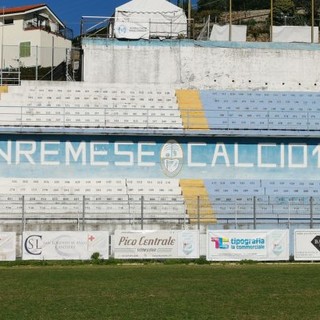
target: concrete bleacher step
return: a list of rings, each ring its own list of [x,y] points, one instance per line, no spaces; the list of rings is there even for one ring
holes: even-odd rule
[[[204,184],[203,180],[180,179],[180,184],[184,198],[185,198],[187,214],[188,214],[191,223],[197,223],[200,217],[200,222],[205,224],[212,223],[216,223],[216,219],[210,199],[207,191]]]

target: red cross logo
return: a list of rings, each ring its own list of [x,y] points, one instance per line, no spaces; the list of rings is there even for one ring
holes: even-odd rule
[[[88,240],[91,241],[95,240],[95,237],[93,235],[89,235],[91,236],[88,236]]]

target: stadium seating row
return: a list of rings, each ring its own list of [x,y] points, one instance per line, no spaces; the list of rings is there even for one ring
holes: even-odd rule
[[[0,106],[0,126],[50,127],[80,127],[111,128],[159,128],[182,129],[182,121],[176,100],[174,89],[162,89],[157,88],[149,89],[134,88],[130,89],[118,88],[107,88],[98,84],[94,86],[82,83],[80,85],[72,83],[65,84],[49,83],[42,84],[27,82],[19,86],[11,86],[8,93],[1,95]]]
[[[252,223],[254,217],[259,220],[285,221],[290,220],[309,221],[311,216],[319,218],[320,206],[319,181],[298,181],[246,180],[204,180],[202,184],[197,180],[159,179],[113,179],[103,180],[95,179],[91,180],[79,179],[75,180],[61,179],[8,179],[1,179],[0,192],[0,222],[12,222],[23,219],[61,220],[65,219],[112,220],[116,221],[121,220],[140,219],[141,215],[146,219],[158,220],[176,223],[180,221],[195,223],[199,217],[202,222],[211,223],[216,222],[247,221]]]
[[[208,123],[209,129],[255,130],[268,130],[275,131],[282,130],[319,131],[320,115],[320,96],[318,93],[304,92],[267,92],[233,91],[224,91],[202,90],[200,94]]]
[[[21,221],[21,219],[55,221],[76,220],[82,218],[92,221],[99,220],[128,220],[140,218],[142,213],[145,219],[173,222],[183,221],[187,220],[184,201],[179,184],[179,180],[172,179],[152,179],[148,180],[138,179],[110,179],[106,180],[88,179],[69,180],[65,179],[1,179],[0,190],[0,222],[10,222]]]
[[[203,90],[197,94],[197,90],[178,90],[152,87],[146,88],[110,88],[97,84],[52,83],[46,82],[40,84],[32,82],[25,82],[20,86],[10,87],[8,93],[1,95],[0,106],[0,126],[55,127],[128,128],[206,130],[236,130],[240,131],[255,130],[258,134],[261,130],[274,131],[319,131],[320,121],[320,94],[313,92],[266,92],[244,91],[225,91]]]

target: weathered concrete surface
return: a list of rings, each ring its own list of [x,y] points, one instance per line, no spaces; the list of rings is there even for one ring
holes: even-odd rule
[[[253,89],[293,91],[316,91],[320,84],[320,47],[316,45],[302,46],[290,44],[280,46],[276,46],[271,43],[267,46],[236,46],[232,47],[214,46],[210,42],[204,43],[176,41],[152,42],[145,41],[131,42],[125,42],[89,39],[84,44],[84,82],[99,82],[116,84],[159,84],[177,87],[199,88],[232,89],[244,90]]]

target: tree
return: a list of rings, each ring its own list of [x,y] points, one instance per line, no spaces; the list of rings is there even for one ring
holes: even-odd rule
[[[270,9],[270,0],[232,0],[232,5],[233,9],[237,11],[244,10],[253,10],[266,9]],[[226,11],[229,7],[229,0],[198,0],[198,11],[209,10],[219,10]]]
[[[258,0],[233,0],[233,1],[232,5],[234,10],[240,11],[253,10],[270,9],[270,0],[262,0],[256,1]]]
[[[274,0],[274,8],[273,12],[274,16],[274,24],[277,25],[282,25],[287,24],[287,18],[293,19],[295,15],[296,10],[295,9],[295,5],[293,0]]]
[[[294,1],[297,11],[304,13],[306,19],[306,23],[310,23],[311,19],[311,11],[312,13],[311,4],[312,4],[311,0],[294,0]],[[314,0],[314,8],[315,16],[314,18],[318,20],[319,19],[320,9],[320,0]]]
[[[228,6],[227,1],[228,0],[198,0],[197,5],[198,10],[199,12],[204,11],[226,11]]]

